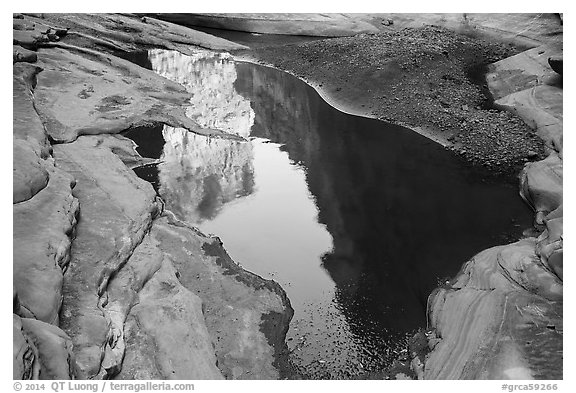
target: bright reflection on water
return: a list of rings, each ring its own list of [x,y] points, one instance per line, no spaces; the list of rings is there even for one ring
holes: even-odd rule
[[[224,55],[202,52],[192,57],[169,51],[153,50],[148,55],[152,70],[187,87],[194,95],[186,113],[199,124],[232,132],[251,139],[244,143],[204,138],[178,128],[164,127],[134,130],[126,134],[138,143],[142,155],[161,157],[160,165],[135,170],[141,177],[151,180],[171,211],[184,220],[220,237],[232,258],[251,271],[282,284],[296,312],[287,337],[291,359],[298,371],[308,377],[343,378],[383,369],[404,347],[404,337],[418,327],[425,327],[425,300],[440,278],[455,274],[462,263],[476,252],[516,237],[530,224],[531,214],[517,196],[516,186],[486,181],[484,175],[465,168],[452,154],[409,130],[374,120],[342,114],[328,105],[306,84],[285,73],[252,64],[235,63]]]
[[[249,143],[233,142],[199,136],[182,129],[165,126],[161,132],[165,141],[161,163],[158,167],[159,191],[166,203],[166,208],[177,214],[180,218],[198,226],[204,232],[219,235],[233,259],[251,271],[267,278],[274,278],[286,287],[292,287],[289,296],[299,318],[304,301],[319,301],[324,298],[327,288],[333,287],[328,274],[320,266],[320,257],[332,249],[332,239],[324,225],[318,223],[318,210],[308,189],[303,168],[291,161],[287,153],[280,150],[280,145],[261,138],[252,138]],[[185,86],[194,94],[186,114],[202,126],[220,129],[246,137],[250,137],[255,115],[249,100],[241,96],[234,87],[237,76],[235,64],[223,55],[202,52],[193,57],[170,51],[152,50],[149,57],[154,71]]]

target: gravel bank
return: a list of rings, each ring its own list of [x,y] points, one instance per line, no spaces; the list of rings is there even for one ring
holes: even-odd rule
[[[492,101],[483,76],[485,65],[515,54],[524,49],[507,44],[492,43],[478,38],[462,35],[440,27],[427,26],[422,28],[408,28],[398,31],[384,32],[258,49],[238,52],[239,57],[275,66],[301,77],[317,88],[326,99],[344,111],[373,117],[410,127],[455,150],[468,162],[488,167],[495,173],[515,177],[526,161],[543,158],[543,144],[530,128],[514,115],[491,108]]]

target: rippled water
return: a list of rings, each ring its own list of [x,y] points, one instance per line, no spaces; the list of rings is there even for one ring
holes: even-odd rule
[[[186,114],[203,126],[222,129],[250,139],[245,143],[205,138],[177,128],[162,126],[133,130],[125,134],[137,142],[141,155],[161,157],[160,165],[135,169],[140,176],[152,182],[169,210],[207,233],[219,235],[232,258],[250,271],[279,282],[288,294],[295,312],[287,338],[295,373],[314,378],[346,378],[383,369],[405,348],[405,336],[425,324],[426,298],[442,278],[455,275],[463,262],[482,249],[520,236],[523,228],[530,226],[531,214],[517,195],[517,186],[488,179],[486,174],[465,166],[456,156],[412,131],[376,120],[343,114],[326,104],[311,87],[294,77],[274,69],[246,63],[236,63],[226,56],[203,51],[192,57],[165,50],[152,50],[141,62],[163,76],[185,85],[194,95]]]

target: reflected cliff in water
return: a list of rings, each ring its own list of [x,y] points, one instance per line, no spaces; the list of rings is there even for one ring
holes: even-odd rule
[[[237,143],[195,136],[182,130],[165,127],[161,131],[146,131],[132,136],[142,147],[163,144],[157,187],[168,208],[206,232],[217,234],[234,260],[263,277],[276,279],[285,289],[296,311],[287,339],[293,361],[307,377],[342,378],[382,369],[404,348],[404,336],[424,325],[427,296],[443,277],[455,275],[463,262],[480,250],[521,236],[522,229],[531,226],[531,213],[517,195],[517,187],[488,179],[485,173],[467,167],[451,153],[412,131],[376,120],[347,115],[327,105],[312,88],[296,78],[274,69],[245,63],[235,63],[223,56],[202,52],[193,58],[167,51],[151,51],[149,58],[155,71],[187,86],[194,95],[187,114],[201,124],[248,136],[251,142]]]
[[[202,137],[188,132],[184,129],[164,126],[162,133],[165,143],[162,155],[162,163],[158,166],[159,188],[167,207],[183,219],[195,224],[214,218],[225,203],[252,194],[254,185],[253,154],[251,143],[233,143],[221,140]],[[203,127],[216,128],[248,138],[254,119],[254,112],[250,106],[250,102],[236,92],[234,85],[237,76],[234,64],[228,61],[224,55],[202,52],[195,57],[186,56],[174,51],[151,50],[149,56],[153,71],[181,84],[194,94],[187,109],[187,115]]]

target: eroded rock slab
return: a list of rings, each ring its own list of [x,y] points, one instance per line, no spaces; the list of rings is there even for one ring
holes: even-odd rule
[[[279,377],[285,349],[285,335],[293,312],[283,291],[277,284],[245,271],[228,258],[218,239],[208,237],[174,218],[169,211],[165,216],[154,221],[150,232],[108,284],[102,309],[110,327],[112,339],[107,341],[100,375],[122,379],[253,379],[275,379]]]
[[[158,243],[158,247],[172,262],[178,273],[179,280],[183,286],[202,299],[206,324],[214,345],[219,368],[227,379],[279,379],[286,347],[284,340],[293,311],[284,292],[278,284],[246,271],[231,260],[217,238],[209,238],[176,219],[168,211],[166,216],[156,220],[149,234]]]
[[[43,161],[36,153],[30,143],[22,140],[13,140],[13,203],[21,202],[30,199],[47,185],[48,181],[48,174]]]
[[[562,53],[562,49],[561,45],[555,44],[546,44],[520,53],[497,62],[490,65],[486,78],[487,83],[491,93],[496,100],[509,95],[541,85],[553,85],[561,83],[561,79],[551,68],[548,63],[548,58]]]
[[[72,350],[72,342],[68,336],[58,327],[34,319],[22,318],[21,322],[24,331],[38,351],[39,374],[38,379],[58,380],[73,379],[75,376],[75,362]]]
[[[247,13],[235,14],[231,13],[221,14],[172,14],[159,14],[160,18],[190,26],[203,26],[222,29],[271,34],[297,35],[331,37],[350,36],[362,33],[375,33],[379,31],[376,27],[360,19],[350,15],[338,14],[300,13],[295,14],[283,13],[261,13],[253,14]]]
[[[189,53],[190,46],[199,46],[207,49],[228,51],[247,48],[242,45],[214,36],[150,17],[143,17],[126,14],[44,14],[42,19],[25,16],[32,21],[56,24],[68,27],[67,41],[83,42],[92,47],[96,46],[105,50],[110,49],[128,51],[140,49],[144,46],[178,50],[184,53]]]
[[[31,198],[13,205],[13,243],[14,249],[13,268],[13,284],[18,294],[22,316],[38,319],[47,323],[58,324],[58,315],[62,299],[62,276],[70,258],[70,237],[76,222],[78,203],[71,193],[75,180],[65,172],[47,163],[44,167],[49,176],[48,184]]]
[[[187,129],[200,134],[226,137],[228,134],[216,130],[202,128],[186,116],[184,106],[192,96],[183,87],[152,72],[117,57],[86,49],[68,46],[67,49],[59,48],[43,49],[38,51],[39,59],[38,64],[44,69],[37,77],[37,85],[35,91],[35,105],[49,135],[56,141],[74,141],[78,135],[112,133],[117,133],[132,127],[160,122]]]
[[[525,121],[545,142],[549,148],[562,154],[563,148],[563,89],[555,86],[543,85],[539,85],[534,87],[507,95],[494,102],[496,107],[513,112]]]
[[[85,136],[73,143],[56,145],[54,151],[57,166],[74,176],[77,182],[74,194],[80,202],[81,210],[76,236],[72,246],[72,258],[63,285],[64,300],[61,321],[62,328],[73,340],[80,378],[91,378],[99,373],[106,341],[113,336],[101,304],[107,299],[100,297],[105,294],[109,278],[121,268],[143,237],[160,208],[153,189],[149,184],[141,180],[121,162],[111,150],[103,145],[97,136]]]
[[[22,318],[13,313],[13,331],[14,335],[13,344],[13,379],[72,379],[75,375],[75,362],[71,350],[72,345],[68,336],[60,329],[53,325],[33,319]]]
[[[547,266],[563,281],[563,207],[562,205],[545,216],[544,221],[543,219],[546,228],[538,238],[536,251],[543,263]]]
[[[202,310],[202,302],[199,297],[182,286],[178,280],[176,271],[168,259],[164,258],[159,269],[139,292],[137,304],[132,308],[125,324],[126,353],[118,379],[223,379],[222,375],[216,366],[216,359],[212,342],[206,327]]]
[[[133,169],[133,168],[154,163],[157,163],[161,160],[142,157],[136,150],[136,144],[131,140],[121,135],[116,134],[112,135],[100,135],[99,140],[102,146],[111,150],[128,168]]]
[[[423,379],[562,379],[562,282],[544,266],[534,251],[536,240],[529,238],[510,245],[491,248],[482,252],[469,261],[449,287],[436,290],[429,298],[429,315],[431,327],[436,330],[430,342],[432,351],[426,358],[423,371]],[[546,356],[546,365],[542,365],[544,352]]]
[[[33,90],[36,83],[36,75],[42,70],[38,67],[30,64],[18,63],[13,66],[13,138],[16,139],[27,141],[41,159],[49,156],[51,148],[49,143],[42,123],[34,107],[33,96]]]
[[[526,164],[521,176],[521,185],[520,193],[525,200],[530,204],[536,213],[536,223],[542,226],[544,217],[549,213],[557,209],[563,202],[563,160],[556,154],[551,154],[544,160]]]
[[[126,319],[132,307],[139,302],[139,293],[144,286],[161,267],[165,256],[156,247],[149,236],[145,236],[142,242],[136,248],[126,263],[118,272],[108,284],[106,294],[105,315],[111,328],[113,340],[109,340],[106,344],[104,358],[100,371],[102,376],[112,377],[122,371],[120,378],[129,374],[135,378],[140,377],[150,379],[154,376],[160,376],[159,371],[155,368],[154,355],[149,358],[148,369],[144,364],[144,359],[137,361],[139,355],[133,352],[142,353],[147,350],[136,345],[129,350],[124,363],[126,346],[125,331],[125,325]],[[134,327],[133,333],[136,337],[137,327]],[[139,373],[135,369],[137,364],[140,368]]]
[[[20,379],[25,380],[34,379],[38,379],[39,369],[37,362],[38,353],[35,347],[23,332],[21,318],[17,315],[13,313],[13,379]]]
[[[21,46],[17,45],[13,45],[13,61],[14,63],[19,62],[26,62],[33,63],[37,61],[37,56],[35,52],[21,47]]]

